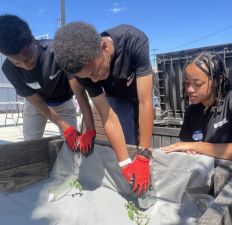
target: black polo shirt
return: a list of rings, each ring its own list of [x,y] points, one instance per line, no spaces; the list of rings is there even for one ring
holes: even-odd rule
[[[2,70],[7,78],[16,90],[17,94],[23,97],[27,97],[37,93],[43,98],[43,100],[49,103],[58,102],[63,102],[70,99],[73,94],[70,88],[67,77],[56,64],[54,58],[53,48],[52,46],[53,40],[40,40],[35,42],[37,43],[39,54],[36,66],[31,70],[26,70],[22,68],[18,67],[13,64],[7,59],[3,62]]]
[[[137,101],[138,97],[137,98],[136,77],[149,75],[152,73],[152,69],[150,61],[149,52],[149,44],[147,36],[143,32],[136,28],[132,26],[128,25],[120,25],[116,27],[101,33],[101,37],[108,36],[112,38],[115,50],[115,54],[112,60],[110,68],[110,75],[106,80],[100,81],[96,83],[92,82],[90,78],[76,78],[87,90],[91,97],[95,97],[103,93],[103,89],[107,95],[124,99]]]
[[[211,107],[204,113],[204,106],[201,104],[194,105],[190,105],[186,111],[183,124],[180,132],[180,136],[181,141],[203,141],[213,143],[228,143],[232,142],[232,93],[231,91],[225,96],[224,100],[219,109],[219,112],[214,112]]]

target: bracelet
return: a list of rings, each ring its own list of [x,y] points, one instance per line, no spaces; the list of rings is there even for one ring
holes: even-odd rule
[[[138,146],[137,149],[138,155],[141,155],[149,159],[152,158],[152,154],[151,150],[147,148],[143,148],[140,146]]]
[[[119,166],[122,167],[132,162],[131,159],[132,158],[127,158],[127,159],[119,162]]]

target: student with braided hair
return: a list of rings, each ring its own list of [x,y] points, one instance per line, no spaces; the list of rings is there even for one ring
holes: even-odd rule
[[[202,154],[223,159],[232,160],[232,93],[230,89],[230,84],[222,58],[216,54],[208,52],[203,52],[198,55],[191,61],[186,64],[183,84],[184,90],[184,96],[189,100],[190,104],[186,111],[183,124],[179,135],[181,142],[176,143],[162,148],[166,153],[178,151],[186,152],[192,154]]]

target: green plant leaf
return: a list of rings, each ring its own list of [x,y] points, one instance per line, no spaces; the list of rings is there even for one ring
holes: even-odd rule
[[[133,222],[134,218],[134,214],[132,210],[128,210],[128,215],[129,217]]]

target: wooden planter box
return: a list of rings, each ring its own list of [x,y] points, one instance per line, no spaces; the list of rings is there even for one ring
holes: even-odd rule
[[[58,137],[50,137],[37,140],[20,142],[0,145],[0,192],[12,192],[17,191],[27,186],[49,177],[49,173],[55,161],[57,155],[64,141]],[[215,169],[214,180],[214,194],[216,198],[214,202],[201,217],[197,223],[201,225],[232,225],[232,181],[231,170],[223,167],[218,167]],[[161,143],[162,145],[162,139],[168,140],[166,131],[160,130],[160,135]],[[129,154],[134,156],[135,152],[135,146],[128,146]],[[100,141],[96,141],[96,144],[101,145],[109,145],[109,142]],[[170,140],[174,140],[172,136],[170,136]]]

